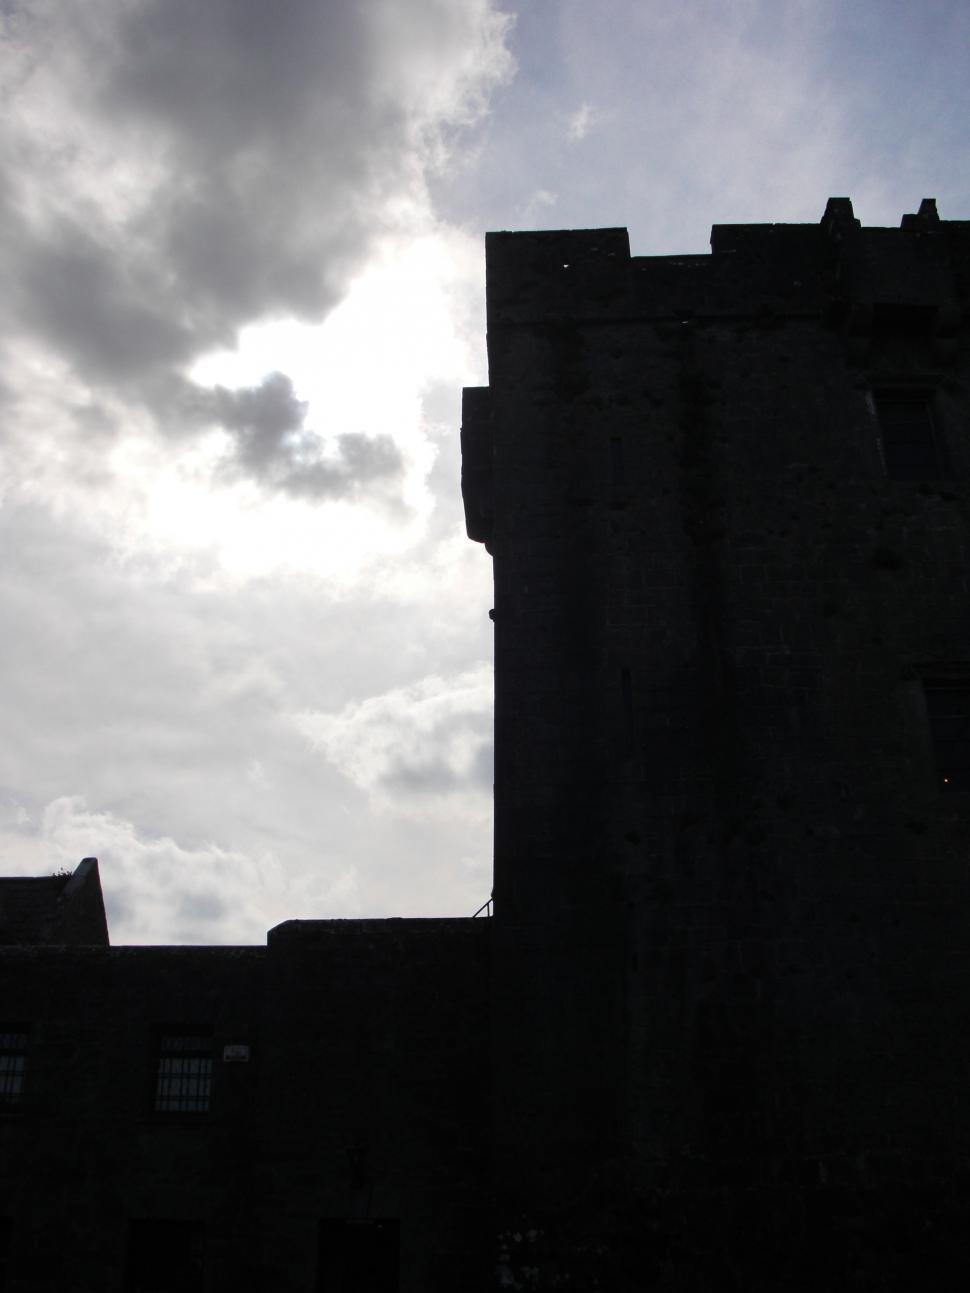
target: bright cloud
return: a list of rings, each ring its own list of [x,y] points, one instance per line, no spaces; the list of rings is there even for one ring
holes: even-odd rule
[[[298,727],[337,769],[370,794],[378,806],[400,812],[438,811],[443,803],[458,797],[478,802],[480,811],[491,801],[491,719],[492,679],[490,666],[483,664],[454,678],[426,677],[413,684],[350,704],[335,713],[304,713],[294,717]]]
[[[557,202],[557,194],[546,189],[537,189],[528,199],[518,214],[519,221],[523,227],[529,228],[537,221],[545,218],[543,214],[547,209],[555,206]]]
[[[17,5],[4,30],[7,67],[1,212],[7,347],[34,356],[10,390],[18,426],[50,427],[73,475],[89,453],[92,419],[102,437],[158,437],[189,457],[185,441],[215,425],[224,429],[221,460],[262,489],[323,501],[396,489],[412,507],[430,462],[415,398],[443,366],[454,375],[456,320],[447,313],[457,236],[435,224],[426,178],[446,157],[448,134],[475,121],[512,66],[504,44],[508,21],[485,0],[371,0],[343,7],[296,0],[282,17],[256,0],[139,0],[130,6],[102,0],[77,8],[37,2]],[[185,377],[204,354],[234,349],[243,329],[259,325],[263,335],[248,350],[276,351],[269,367],[239,359],[236,384],[253,390],[209,399]],[[346,299],[344,318],[328,328],[322,321]],[[273,401],[288,379],[296,395]],[[359,334],[364,313],[371,323],[364,347]]]
[[[437,454],[424,398],[437,383],[457,392],[480,368],[481,240],[436,219],[427,183],[513,70],[506,43],[511,21],[487,0],[367,0],[349,7],[294,0],[283,19],[257,0],[134,0],[96,0],[80,8],[25,0],[11,8],[3,28],[5,130],[0,141],[0,358],[7,376],[0,446],[8,449],[4,486],[60,512],[72,512],[129,559],[212,564],[237,580],[292,569],[351,585],[372,563],[399,558],[424,537],[433,501],[428,481]]]
[[[226,941],[226,933],[246,932],[248,942],[263,942],[267,913],[278,909],[282,889],[279,868],[268,859],[259,860],[211,846],[197,849],[186,849],[170,837],[146,837],[130,822],[111,813],[90,811],[82,797],[60,797],[47,805],[43,813],[41,835],[51,860],[72,870],[80,857],[98,855],[112,941],[122,943]]]

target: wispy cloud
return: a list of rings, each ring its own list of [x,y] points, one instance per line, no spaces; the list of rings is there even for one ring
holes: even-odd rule
[[[98,855],[112,941],[128,943],[234,941],[244,930],[251,942],[263,941],[265,916],[276,908],[281,892],[279,866],[211,845],[188,849],[169,836],[150,837],[138,831],[132,823],[109,811],[92,811],[81,796],[65,796],[48,803],[43,812],[41,834],[51,856],[62,866],[72,869],[82,856]]]
[[[522,226],[527,228],[535,222],[542,219],[542,213],[555,206],[557,201],[557,194],[545,189],[539,189],[532,194],[519,213],[519,220]]]
[[[477,800],[483,808],[490,799],[492,776],[491,707],[492,691],[491,668],[483,665],[454,677],[427,676],[414,683],[349,705],[334,713],[303,713],[294,717],[296,725],[338,770],[371,795],[378,806],[406,813],[438,812],[443,802],[456,798]]]
[[[568,118],[566,130],[567,139],[571,142],[580,142],[588,136],[598,116],[596,110],[587,102],[583,102]]]

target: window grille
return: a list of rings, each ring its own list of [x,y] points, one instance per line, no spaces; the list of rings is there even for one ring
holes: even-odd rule
[[[22,1026],[9,1026],[0,1033],[0,1108],[16,1108],[22,1103],[25,1079],[27,1055],[27,1030]]]
[[[182,1113],[195,1114],[209,1112],[212,1076],[212,1054],[211,1039],[205,1036],[166,1035],[161,1037],[155,1094],[155,1111],[163,1113]]]

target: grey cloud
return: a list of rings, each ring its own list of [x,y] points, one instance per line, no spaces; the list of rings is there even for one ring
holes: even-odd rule
[[[483,664],[448,679],[433,674],[418,681],[348,705],[337,713],[309,712],[294,715],[295,724],[326,757],[331,764],[385,805],[406,812],[436,810],[445,800],[487,802],[491,781],[492,738],[490,669]]]
[[[303,424],[308,405],[297,398],[289,376],[277,372],[269,374],[259,386],[234,390],[218,388],[211,392],[195,391],[196,404],[209,402],[213,416],[234,435],[234,453],[224,467],[229,475],[247,475],[295,497],[323,499],[352,495],[363,486],[398,480],[404,468],[403,456],[389,436],[369,437],[359,433],[346,433],[335,436],[337,453],[324,456],[326,445],[321,437]]]
[[[283,477],[281,484],[284,491],[296,497],[338,497],[355,493],[360,487],[377,483],[388,483],[399,478],[403,471],[403,457],[392,439],[385,435],[369,437],[359,433],[347,433],[336,437],[340,456],[333,465],[320,461],[297,465]]]
[[[493,747],[491,713],[461,707],[439,715],[429,730],[423,747],[410,741],[389,744],[385,757],[386,761],[377,778],[377,784],[386,791],[411,795],[440,796],[470,789],[490,791],[492,786]],[[456,761],[455,755],[460,749],[462,757]]]
[[[471,773],[472,779],[484,788],[491,791],[494,781],[494,744],[492,740],[488,740],[480,745],[473,761]]]
[[[261,0],[101,0],[62,6],[22,0],[5,34],[10,104],[0,162],[11,329],[30,332],[66,360],[84,382],[149,409],[163,435],[183,435],[197,427],[177,389],[193,357],[233,344],[244,324],[272,316],[319,320],[336,305],[378,241],[426,208],[425,178],[444,132],[468,121],[509,67],[503,43],[507,21],[484,0],[365,0],[349,5],[296,0],[274,7]],[[283,408],[268,389],[236,411],[237,469],[292,493],[334,497],[369,481],[389,481],[400,467],[388,443],[347,437],[334,464],[318,460],[298,425],[278,422]]]
[[[136,889],[129,886],[116,885],[104,892],[104,899],[109,931],[116,931],[125,927],[130,922],[135,919],[139,902],[139,895]]]
[[[284,374],[276,372],[267,376],[260,386],[233,390],[218,387],[214,393],[215,411],[223,425],[238,432],[240,436],[239,458],[260,473],[277,457],[286,437],[301,430],[308,405],[297,399],[290,379]]]
[[[490,792],[493,782],[494,749],[490,739],[479,744],[467,767],[459,771],[445,757],[433,757],[422,760],[402,760],[392,763],[379,779],[379,784],[387,791],[414,795],[441,796],[472,787]]]
[[[121,11],[111,57],[99,95],[107,110],[126,109],[180,127],[187,149],[234,151],[244,148],[247,140],[274,139],[279,123],[299,130],[320,102],[305,95],[306,84],[320,81],[323,105],[338,107],[347,95],[368,95],[368,63],[375,52],[366,27],[371,4],[324,5],[308,0],[289,0],[283,10],[252,0],[150,0]]]
[[[347,695],[397,689],[404,671],[463,663],[490,650],[491,627],[484,614],[491,579],[481,562],[482,587],[471,592],[479,556],[469,548],[468,563],[417,595],[374,604],[361,592],[348,601],[301,581],[270,579],[248,582],[244,593],[187,569],[148,581],[143,563],[122,563],[70,513],[53,522],[42,507],[9,497],[0,511],[0,595],[9,629],[0,640],[0,671],[5,680],[4,741],[0,747],[0,846],[9,874],[44,874],[88,855],[100,855],[113,942],[260,942],[267,928],[285,918],[364,914],[451,914],[474,910],[485,882],[489,850],[488,795],[468,796],[457,783],[444,794],[398,795],[428,810],[403,822],[400,814],[369,813],[366,795],[310,749],[288,715],[339,706]],[[416,724],[409,690],[388,715],[389,762],[416,769],[436,759],[438,728],[461,733],[418,707],[415,749],[401,748]],[[343,746],[349,753],[378,736],[376,772],[383,771],[384,726],[375,733],[366,726],[346,730]],[[487,738],[488,717],[470,715],[469,754]],[[255,786],[246,771],[257,757],[270,788]],[[464,742],[453,753],[459,783],[466,769]],[[341,888],[349,872],[359,872],[359,888]],[[215,893],[225,907],[201,906]],[[437,696],[440,683],[418,693]]]
[[[384,789],[411,794],[429,794],[434,795],[447,794],[462,785],[462,780],[453,768],[443,759],[430,759],[419,763],[406,763],[392,768],[380,778],[380,783]]]
[[[229,914],[225,899],[215,893],[203,891],[185,895],[180,899],[176,911],[177,917],[184,921],[192,921],[200,923],[210,922],[216,924],[222,921]]]
[[[120,252],[100,243],[73,222],[63,220],[43,239],[25,237],[20,247],[20,315],[91,379],[114,383],[147,377],[150,373],[187,360],[192,354],[194,338],[165,298],[153,276],[125,264]]]

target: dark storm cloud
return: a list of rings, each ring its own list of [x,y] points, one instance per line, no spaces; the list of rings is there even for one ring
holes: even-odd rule
[[[218,387],[211,394],[212,414],[234,436],[234,452],[225,469],[231,474],[244,474],[296,497],[319,499],[352,495],[362,487],[379,482],[390,482],[400,477],[404,464],[400,451],[389,436],[368,437],[357,432],[336,435],[337,454],[324,457],[324,440],[304,425],[308,405],[296,397],[290,377],[278,372],[269,374],[259,386],[234,390]]]
[[[63,220],[43,239],[24,238],[20,252],[20,317],[92,381],[123,384],[185,361],[192,355],[193,334],[178,321],[177,313],[160,309],[159,286],[151,276],[119,262],[119,256],[71,221]]]
[[[0,143],[0,223],[7,252],[0,251],[10,330],[52,350],[89,389],[99,387],[149,411],[162,433],[182,435],[199,424],[177,416],[187,405],[184,374],[198,355],[233,344],[242,325],[271,316],[319,320],[338,302],[381,238],[402,231],[426,201],[424,177],[444,131],[473,118],[489,89],[509,71],[503,40],[506,24],[486,0],[362,0],[347,5],[294,0],[275,7],[260,0],[95,0],[76,6],[26,0],[12,6],[0,36],[6,66],[5,137]],[[220,396],[222,420],[236,433],[233,467],[272,487],[322,497],[392,478],[401,466],[389,442],[333,433],[337,454],[319,455],[286,391],[273,379],[256,391]]]
[[[126,110],[178,126],[186,151],[233,153],[251,143],[280,140],[280,124],[304,136],[307,122],[326,121],[350,99],[367,97],[371,90],[369,73],[382,51],[375,46],[367,25],[376,8],[373,4],[324,5],[315,0],[290,0],[281,8],[255,0],[150,0],[118,11],[118,22],[99,96],[109,111]],[[320,81],[320,95],[307,96],[306,85]]]
[[[217,387],[213,396],[216,415],[223,425],[239,433],[240,446],[238,452],[240,460],[259,474],[279,458],[281,447],[287,438],[302,431],[308,404],[297,399],[290,378],[284,374],[277,372],[268,375],[259,386],[233,390]]]

